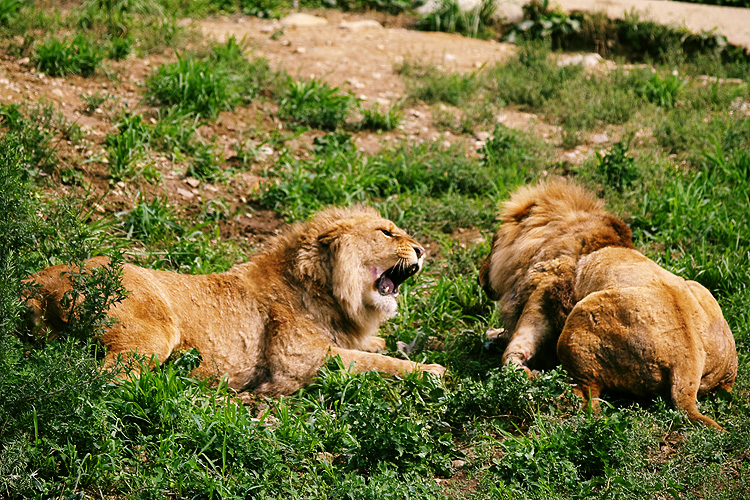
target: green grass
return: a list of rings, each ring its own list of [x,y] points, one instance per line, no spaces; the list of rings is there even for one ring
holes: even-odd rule
[[[314,79],[307,81],[295,81],[290,79],[279,99],[279,114],[281,118],[299,126],[304,126],[326,130],[333,130],[345,123],[351,108],[355,101],[353,97],[347,94],[342,94],[337,87],[330,87],[327,83]]]
[[[154,104],[166,107],[172,107],[182,113],[193,113],[202,118],[215,119],[221,111],[231,110],[238,106],[251,102],[270,82],[273,76],[265,59],[257,58],[251,61],[246,58],[244,46],[236,41],[233,36],[226,43],[215,45],[209,54],[183,54],[176,62],[163,65],[157,68],[147,80],[147,99]]]
[[[112,124],[102,145],[81,135],[47,103],[3,104],[0,108],[0,420],[0,498],[289,498],[502,499],[637,498],[733,499],[750,497],[750,314],[750,181],[750,122],[740,108],[750,100],[748,83],[695,79],[702,70],[722,77],[747,71],[715,54],[706,35],[704,58],[678,58],[666,31],[652,30],[665,47],[632,46],[671,61],[651,69],[590,73],[578,67],[558,67],[547,43],[521,44],[515,57],[472,74],[449,73],[410,63],[399,69],[412,97],[453,114],[454,145],[411,139],[381,144],[377,154],[357,147],[364,135],[387,130],[399,138],[398,109],[362,108],[363,122],[347,122],[355,104],[351,97],[319,80],[283,80],[262,60],[249,58],[238,41],[181,52],[178,60],[155,69],[143,92],[147,99],[127,113],[112,113],[117,86],[85,99],[80,109]],[[23,278],[43,267],[103,254],[152,268],[195,273],[221,272],[250,256],[241,221],[269,209],[290,221],[302,220],[325,205],[371,204],[423,242],[429,250],[424,271],[402,285],[399,314],[380,328],[390,355],[448,366],[445,380],[416,374],[393,378],[351,373],[334,358],[312,385],[288,397],[271,400],[248,396],[242,405],[220,381],[194,380],[187,372],[200,360],[194,352],[184,353],[137,379],[116,383],[99,370],[103,350],[94,337],[106,327],[105,308],[121,295],[118,272],[73,274],[81,304],[73,309],[74,326],[54,343],[24,340]],[[486,328],[502,326],[499,314],[476,282],[478,267],[489,251],[499,204],[519,186],[557,175],[571,176],[603,196],[609,209],[623,216],[633,230],[636,246],[665,268],[706,285],[717,297],[736,339],[740,366],[733,395],[715,394],[699,400],[700,409],[727,429],[722,433],[693,424],[665,399],[606,394],[599,415],[581,411],[562,369],[551,370],[534,379],[501,365],[502,348],[484,338]],[[37,30],[36,44],[64,25],[72,37],[82,30],[99,40],[132,39],[131,55],[146,52],[138,32],[163,41],[178,21],[167,17],[141,32],[146,2],[116,2],[110,15],[99,8],[89,28],[75,25],[83,16],[62,17],[34,4],[21,4],[1,34],[15,36],[20,29]],[[189,173],[219,191],[199,201],[165,197],[160,183],[142,183],[144,173],[163,157],[173,160],[161,182],[180,182]],[[82,185],[63,185],[73,171],[89,180],[107,175],[142,195],[113,207]],[[497,123],[494,115],[505,108],[535,113],[539,122],[560,126],[562,136],[537,137]],[[159,2],[166,12],[236,12],[239,2]],[[574,145],[601,131],[611,138],[574,165],[561,159],[561,146]],[[237,165],[263,177],[260,191],[247,192],[232,178]],[[213,118],[231,108],[249,126],[241,131],[225,130]],[[492,131],[480,145],[462,132]],[[258,118],[247,117],[242,105],[258,103]],[[219,161],[234,146],[237,162]],[[92,155],[78,157],[76,143]],[[207,130],[229,135],[220,141]]]
[[[86,77],[92,75],[100,66],[105,55],[96,42],[91,37],[79,34],[68,40],[51,37],[36,47],[33,59],[39,70],[52,76],[63,76],[67,74],[74,74]]]
[[[363,108],[362,111],[363,116],[357,128],[378,131],[390,131],[396,129],[400,123],[402,118],[402,112],[399,105],[394,105],[382,111],[377,103],[369,108]]]
[[[144,170],[144,165],[139,162],[144,159],[149,146],[151,132],[149,126],[144,122],[142,115],[132,114],[125,112],[118,123],[116,131],[108,134],[105,139],[108,157],[108,168],[110,179],[114,182],[135,177]]]

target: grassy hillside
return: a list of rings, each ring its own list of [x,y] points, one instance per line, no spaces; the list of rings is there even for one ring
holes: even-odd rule
[[[623,59],[591,69],[558,65],[549,41],[520,43],[506,62],[459,74],[408,58],[396,68],[407,92],[389,105],[367,103],[325,81],[292,76],[234,37],[220,44],[204,38],[179,18],[241,10],[254,16],[287,7],[283,2],[96,2],[56,4],[0,1],[0,145],[0,457],[0,498],[224,498],[479,499],[618,498],[733,499],[750,497],[750,91],[748,66],[709,50],[698,55],[674,49],[641,65]],[[303,220],[323,206],[371,204],[428,246],[428,262],[423,273],[403,286],[399,315],[382,328],[391,355],[404,357],[396,343],[410,344],[410,359],[444,364],[450,370],[444,381],[416,374],[400,379],[352,373],[332,359],[313,385],[291,396],[274,400],[232,393],[221,381],[195,380],[188,375],[198,359],[190,352],[139,378],[118,384],[101,371],[102,347],[95,338],[107,326],[106,307],[123,297],[117,272],[75,277],[83,300],[65,337],[43,344],[26,338],[21,293],[25,276],[46,266],[103,255],[149,267],[191,273],[218,272],[244,260],[288,221]],[[700,401],[700,409],[725,427],[726,433],[694,425],[665,400],[606,395],[600,415],[582,411],[559,368],[530,381],[521,373],[500,366],[501,349],[484,339],[485,329],[503,324],[476,282],[478,266],[488,252],[498,206],[516,187],[553,176],[569,177],[597,192],[632,228],[637,248],[675,274],[704,283],[719,300],[736,340],[740,366],[733,394],[714,394]],[[406,128],[408,118],[427,114],[435,140],[416,141]],[[353,2],[347,9],[375,6]]]

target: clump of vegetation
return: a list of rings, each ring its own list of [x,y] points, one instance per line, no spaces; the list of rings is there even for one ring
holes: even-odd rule
[[[362,109],[362,118],[358,126],[358,128],[377,131],[390,131],[396,129],[401,121],[402,115],[400,106],[394,105],[388,108],[384,111],[380,111],[380,106],[376,103],[373,107]]]
[[[653,74],[651,78],[641,86],[640,91],[649,101],[663,107],[674,107],[679,91],[686,85],[686,81],[673,74],[671,74],[663,78],[657,74]]]
[[[408,62],[405,62],[398,70],[399,74],[407,78],[407,86],[410,96],[428,103],[441,102],[455,106],[460,106],[469,100],[480,87],[481,80],[477,71],[467,74],[441,71],[433,66],[425,66]]]
[[[19,9],[22,5],[22,0],[0,0],[0,26],[6,26],[8,25],[17,18]]]
[[[147,80],[147,97],[150,102],[162,106],[170,106],[183,113],[193,113],[202,118],[215,119],[221,111],[230,110],[255,98],[271,80],[272,74],[265,59],[260,58],[250,61],[244,56],[244,48],[234,37],[230,37],[225,44],[216,45],[208,56],[189,54],[181,56],[177,62],[159,66]]]
[[[116,132],[107,135],[105,139],[108,156],[108,167],[110,178],[115,182],[134,177],[143,167],[138,161],[144,158],[149,146],[151,132],[149,126],[143,122],[143,116],[125,112],[118,123]]]
[[[207,182],[214,182],[220,179],[222,175],[222,171],[219,165],[219,158],[211,145],[202,145],[197,147],[191,160],[186,173],[188,175]]]
[[[53,119],[54,111],[51,106],[44,106],[33,108],[30,111],[18,104],[0,104],[0,126],[15,136],[24,149],[30,167],[44,171],[49,171],[57,164],[57,155],[53,145],[54,131]]]
[[[52,36],[35,48],[34,61],[39,70],[53,76],[63,76],[67,74],[77,74],[85,77],[90,76],[99,68],[105,55],[97,43],[89,36],[80,33],[69,40],[62,40]]]
[[[333,130],[344,124],[355,99],[352,96],[340,93],[338,87],[331,87],[326,83],[316,79],[297,81],[289,80],[288,84],[279,99],[279,114],[283,119],[290,120],[298,125],[327,130]]]
[[[627,154],[628,150],[628,145],[622,142],[618,142],[604,154],[597,152],[595,153],[597,174],[602,178],[604,184],[613,188],[620,192],[629,187],[638,179],[639,175],[638,169],[635,165],[635,160]]]
[[[183,234],[182,228],[177,222],[172,208],[165,197],[156,196],[152,200],[148,201],[141,195],[136,206],[131,210],[117,214],[121,220],[126,239],[135,238],[147,243],[162,241],[171,236]]]
[[[493,34],[493,27],[495,23],[493,16],[498,8],[493,0],[481,0],[474,8],[467,10],[461,6],[460,2],[456,0],[441,0],[437,7],[434,11],[424,15],[417,22],[417,28],[424,31],[435,31],[451,33],[457,33],[474,38],[490,38]]]
[[[548,0],[533,0],[522,7],[524,20],[511,26],[505,35],[505,39],[512,43],[524,40],[529,41],[543,40],[548,42],[555,49],[560,48],[565,40],[580,33],[581,29],[580,21],[572,18],[558,7],[551,8]]]

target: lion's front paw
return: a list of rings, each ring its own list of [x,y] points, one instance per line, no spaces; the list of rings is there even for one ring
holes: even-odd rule
[[[363,351],[375,353],[375,352],[382,351],[386,349],[386,340],[381,337],[371,336],[366,340],[365,344],[362,349]]]
[[[425,372],[431,373],[436,376],[440,378],[446,373],[447,369],[441,365],[437,364],[422,364],[419,368]]]

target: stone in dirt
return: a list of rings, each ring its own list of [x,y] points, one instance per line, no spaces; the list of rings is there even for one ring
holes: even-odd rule
[[[328,21],[324,18],[302,13],[294,13],[281,20],[282,26],[289,27],[310,27],[327,25]]]
[[[364,19],[366,20],[348,21],[344,21],[339,24],[339,28],[343,29],[347,29],[353,31],[357,31],[363,29],[382,29],[383,27],[378,21],[370,19]]]

